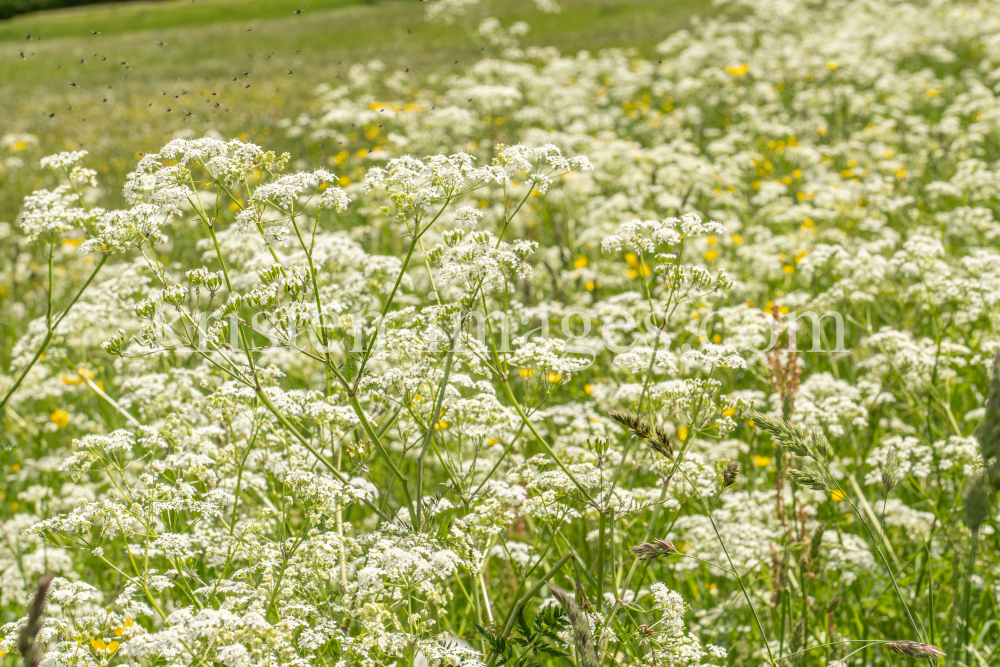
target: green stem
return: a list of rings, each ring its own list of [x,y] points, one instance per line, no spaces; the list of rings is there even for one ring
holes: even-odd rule
[[[966,645],[968,632],[970,609],[971,579],[977,555],[980,533],[977,529],[973,534],[972,546],[966,570],[966,579],[964,588],[962,605],[963,615],[960,644],[959,646],[962,656],[962,662],[968,664],[965,660],[967,652]]]
[[[572,556],[571,554],[564,554],[552,567],[527,593],[519,599],[509,613],[507,621],[501,634],[501,639],[506,640],[512,631],[520,612],[528,601],[559,571]],[[493,667],[500,655],[492,652],[491,652],[486,663],[486,667]]]
[[[41,345],[30,362],[26,366],[14,384],[8,391],[0,403],[1,412],[10,398],[22,383],[28,373],[41,356],[47,349],[60,323],[66,316],[106,262],[109,255],[103,255],[94,270],[60,316],[50,325]]]
[[[596,607],[599,611],[603,604],[604,575],[606,551],[606,513],[600,508],[598,534],[599,541],[596,573],[597,585],[596,591],[597,591]]]
[[[422,507],[422,495],[424,464],[424,460],[430,444],[434,431],[437,427],[441,412],[444,396],[453,365],[455,347],[457,339],[452,344],[447,355],[444,375],[438,393],[436,402],[432,416],[427,428],[422,447],[417,460],[416,502],[415,515],[413,525],[416,532],[420,530]]]
[[[523,422],[529,429],[546,452],[550,457],[568,477],[580,492],[592,503],[594,502],[591,496],[577,480],[564,464],[557,456],[545,439],[541,436],[525,414],[522,408],[517,400],[514,396],[507,377],[502,377],[501,382],[508,397]]]

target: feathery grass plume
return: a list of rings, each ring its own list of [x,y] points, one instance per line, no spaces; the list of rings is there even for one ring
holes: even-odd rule
[[[757,411],[751,410],[746,413],[747,417],[752,420],[757,428],[770,434],[779,444],[793,453],[800,456],[813,456],[807,444],[809,436],[802,428],[783,419],[771,417]]]
[[[803,647],[804,643],[805,627],[804,620],[800,618],[793,627],[791,636],[789,649],[791,654],[798,653]]]
[[[34,597],[29,605],[27,623],[22,627],[18,640],[18,650],[22,657],[24,667],[38,667],[42,657],[41,650],[36,638],[43,625],[43,618],[46,605],[46,595],[50,584],[53,578],[53,574],[45,574],[39,579]]]
[[[612,419],[627,428],[634,436],[645,439],[652,437],[653,433],[649,425],[645,419],[633,412],[621,410],[610,410],[608,416]]]
[[[816,471],[808,469],[801,470],[793,469],[789,469],[788,474],[791,479],[798,484],[815,490],[822,491],[827,490],[827,486],[821,474]]]
[[[738,461],[730,461],[725,468],[722,475],[722,488],[725,489],[731,487],[736,483],[742,470],[742,464]]]
[[[673,447],[670,441],[669,436],[661,426],[656,426],[648,440],[653,449],[668,459],[673,459]]]
[[[887,649],[894,653],[908,657],[919,659],[925,659],[930,660],[936,658],[945,656],[944,652],[936,646],[905,640],[893,642],[886,642],[885,645]]]
[[[553,595],[566,612],[567,617],[573,630],[573,637],[580,663],[584,667],[599,667],[598,649],[592,638],[589,620],[572,595],[556,585],[549,583],[548,586]]]
[[[636,545],[631,547],[631,551],[641,560],[647,562],[663,557],[680,553],[673,543],[665,540],[655,539],[651,542]]]
[[[994,490],[1000,490],[1000,351],[994,358],[992,376],[989,385],[983,420],[977,428],[974,434],[979,445],[982,458],[985,464],[990,484]]]
[[[822,539],[826,529],[826,521],[821,521],[817,526],[811,538],[809,553],[809,563],[815,562],[819,555],[819,550],[822,543]]]
[[[631,411],[617,410],[611,410],[608,414],[613,420],[626,427],[632,435],[647,440],[654,450],[669,459],[673,459],[673,448],[668,435],[661,426],[651,427],[644,418]]]
[[[826,437],[821,428],[817,427],[811,430],[812,441],[814,452],[814,459],[816,454],[818,454],[819,458],[826,459],[830,451],[830,447],[829,442]]]
[[[886,460],[881,471],[881,479],[884,490],[887,496],[893,490],[898,483],[899,458],[895,446],[890,445],[886,456]]]
[[[993,493],[986,481],[979,473],[974,473],[968,482],[963,495],[963,514],[965,522],[971,533],[977,533],[989,514],[993,499]]]

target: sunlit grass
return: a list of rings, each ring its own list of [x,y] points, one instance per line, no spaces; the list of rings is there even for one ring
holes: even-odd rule
[[[464,67],[480,55],[473,28],[479,16],[497,15],[506,23],[523,20],[532,26],[526,45],[551,45],[565,51],[625,46],[646,52],[684,22],[700,5],[689,0],[565,0],[561,14],[540,13],[531,2],[494,3],[464,25],[448,26],[426,22],[422,2],[371,3],[354,0],[238,0],[171,1],[112,4],[20,16],[0,25],[0,98],[16,101],[6,118],[4,132],[28,132],[40,138],[40,146],[23,157],[32,162],[47,152],[86,147],[100,172],[119,180],[133,166],[137,154],[160,145],[164,137],[186,129],[199,134],[213,129],[227,136],[245,135],[278,150],[302,149],[273,130],[276,120],[311,111],[316,84],[336,81],[351,65],[379,58],[389,70],[408,68],[415,76]],[[0,220],[12,220],[32,183],[6,181],[0,173]],[[293,10],[309,5],[300,15]]]

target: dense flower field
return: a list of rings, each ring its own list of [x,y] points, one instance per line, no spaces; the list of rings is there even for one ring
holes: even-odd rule
[[[991,384],[1000,347],[1000,15],[992,2],[754,1],[668,37],[651,59],[626,51],[569,54],[518,45],[529,26],[488,19],[470,28],[484,57],[458,75],[416,75],[369,62],[317,91],[323,113],[286,118],[281,130],[309,146],[322,163],[221,136],[183,137],[146,148],[126,183],[100,183],[85,150],[2,166],[41,174],[18,223],[3,232],[33,247],[2,273],[10,293],[39,272],[49,289],[0,380],[6,450],[0,525],[0,654],[8,665],[319,665],[604,666],[996,664],[1000,657],[1000,550],[992,512],[1000,478],[1000,378]],[[465,1],[432,4],[432,17],[461,23]],[[123,188],[126,209],[100,208],[110,188]],[[6,135],[3,150],[36,138]]]

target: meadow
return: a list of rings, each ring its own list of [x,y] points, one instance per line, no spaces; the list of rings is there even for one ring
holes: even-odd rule
[[[321,666],[608,667],[995,665],[1000,658],[1000,554],[993,514],[1000,477],[1000,20],[992,2],[559,0],[421,2],[168,0],[29,14],[0,23],[0,92],[7,115],[0,139],[0,653],[5,665]]]

